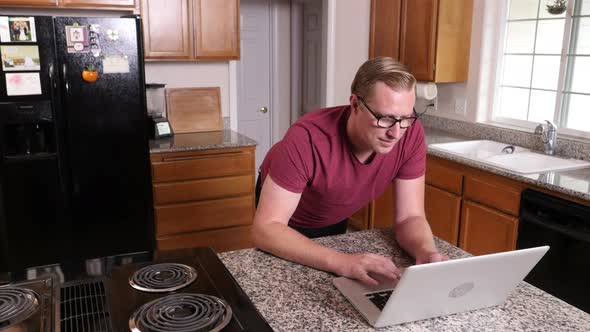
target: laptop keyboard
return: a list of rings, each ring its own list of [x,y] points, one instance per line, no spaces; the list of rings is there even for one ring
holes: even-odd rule
[[[394,290],[387,290],[385,291],[378,292],[372,293],[368,293],[364,295],[375,305],[382,311],[385,306],[387,302],[393,291]]]

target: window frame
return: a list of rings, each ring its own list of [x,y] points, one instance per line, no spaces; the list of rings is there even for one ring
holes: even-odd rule
[[[532,131],[540,123],[532,121],[497,116],[500,112],[500,106],[504,65],[504,57],[506,46],[507,36],[509,1],[498,1],[498,14],[496,23],[499,28],[497,32],[499,39],[498,48],[495,54],[495,67],[493,87],[493,98],[491,107],[488,115],[489,123],[495,125],[503,127],[515,127]],[[564,106],[567,101],[563,90],[566,85],[566,80],[572,80],[573,75],[567,76],[570,64],[569,55],[572,38],[573,21],[574,19],[573,15],[575,7],[583,2],[580,0],[569,0],[565,16],[563,40],[560,56],[560,64],[556,96],[552,119],[546,119],[553,121],[558,126],[558,136],[565,136],[576,138],[590,139],[590,130],[584,131],[563,127],[567,113]],[[539,19],[539,11],[542,10],[543,0],[539,0],[540,4],[535,21],[535,44],[537,39],[537,34],[539,21],[548,19],[544,18]],[[534,89],[530,86],[526,88],[529,92],[529,108],[530,106],[530,91],[544,89]],[[536,55],[534,48],[531,55]],[[581,17],[586,17],[589,15],[581,15]],[[531,76],[532,72],[534,67],[531,67]]]

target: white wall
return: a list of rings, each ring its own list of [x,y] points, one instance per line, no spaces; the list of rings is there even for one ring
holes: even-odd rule
[[[230,94],[236,92],[230,91],[229,66],[229,62],[184,63],[178,62],[146,62],[145,68],[146,76],[146,83],[166,83],[166,88],[189,87],[220,87],[222,116],[230,116]]]
[[[370,0],[326,0],[328,5],[324,7],[325,11],[324,16],[327,20],[327,46],[326,59],[327,63],[326,86],[326,107],[347,104],[350,96],[350,85],[358,68],[368,59],[370,10]]]

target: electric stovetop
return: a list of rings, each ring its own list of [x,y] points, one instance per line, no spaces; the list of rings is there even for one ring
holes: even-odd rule
[[[207,247],[175,250],[137,253],[85,260],[77,263],[45,266],[0,275],[0,331],[98,331],[102,332],[119,331],[149,332],[154,331],[273,331],[214,252]],[[13,301],[26,303],[17,306],[21,312],[15,311]]]

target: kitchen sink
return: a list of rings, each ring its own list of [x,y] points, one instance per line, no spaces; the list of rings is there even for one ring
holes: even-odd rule
[[[590,162],[574,159],[567,159],[534,152],[529,149],[517,146],[499,142],[487,140],[477,140],[473,141],[466,141],[436,144],[432,144],[428,146],[431,149],[444,152],[475,161],[511,171],[524,174],[551,171],[576,169],[581,168],[590,167]]]

